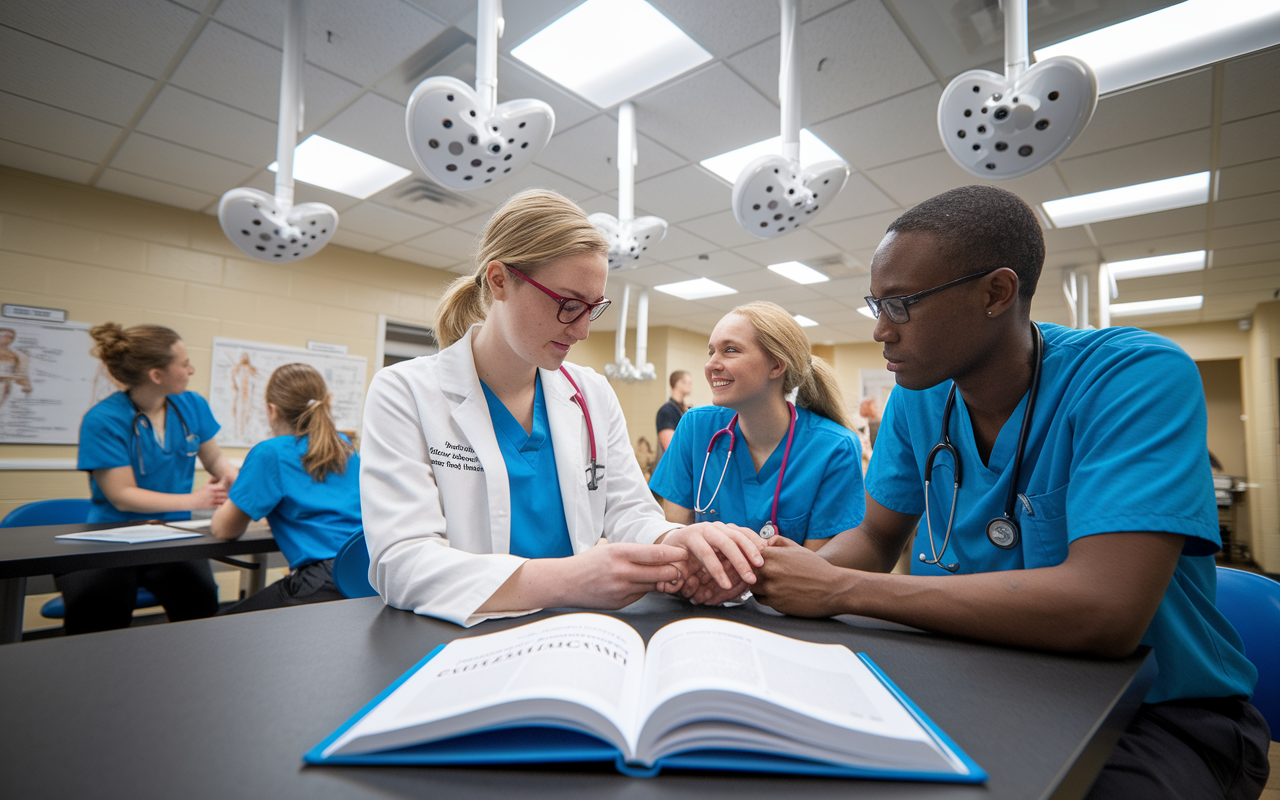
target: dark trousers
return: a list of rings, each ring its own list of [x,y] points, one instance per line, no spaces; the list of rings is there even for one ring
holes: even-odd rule
[[[1257,800],[1265,786],[1269,775],[1268,749],[1271,735],[1266,720],[1249,702],[1228,698],[1210,698],[1142,705],[1088,794],[1089,800],[1210,800],[1217,797],[1233,800]]]
[[[226,610],[224,615],[345,599],[334,583],[332,576],[333,559],[328,559],[301,566],[283,578]]]
[[[137,567],[84,570],[54,576],[66,607],[64,630],[67,635],[124,628],[130,625],[139,585],[151,591],[164,608],[170,622],[214,616],[218,609],[217,589],[208,560],[176,562]]]

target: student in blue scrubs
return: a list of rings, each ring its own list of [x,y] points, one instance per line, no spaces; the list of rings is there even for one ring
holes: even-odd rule
[[[816,551],[832,536],[858,525],[864,512],[860,441],[854,433],[835,374],[824,360],[812,356],[808,338],[794,318],[773,302],[755,302],[738,307],[721,319],[711,334],[705,371],[714,405],[691,409],[681,419],[669,446],[669,456],[659,463],[649,487],[664,498],[665,515],[672,522],[725,521],[768,535],[776,533]],[[728,593],[690,581],[688,595],[703,603]],[[733,587],[739,595],[748,588],[744,581]],[[794,406],[785,398],[798,389]],[[730,453],[729,427],[735,432]]]
[[[220,428],[203,397],[185,390],[194,370],[178,333],[158,325],[140,325],[126,329],[112,322],[91,329],[97,353],[115,381],[128,388],[97,403],[83,418],[79,437],[78,469],[89,471],[92,505],[88,522],[126,522],[150,519],[189,520],[191,510],[215,508],[224,501],[237,473],[212,439]],[[165,608],[170,621],[207,617],[217,612],[217,591],[207,559],[142,567],[79,571],[55,576],[67,608],[64,627],[68,634],[128,627],[139,585],[149,589]],[[213,477],[204,486],[192,492],[196,457]]]
[[[293,362],[275,369],[265,389],[268,417],[274,437],[255,445],[249,452],[227,502],[218,509],[212,521],[212,533],[219,539],[234,539],[242,535],[250,521],[267,517],[274,537],[292,569],[287,576],[229,609],[226,614],[343,599],[332,578],[333,559],[346,540],[361,528],[359,481],[359,457],[348,438],[336,430],[330,407],[331,397],[321,373],[309,365]]]
[[[807,617],[854,613],[998,644],[1106,658],[1127,656],[1140,644],[1153,647],[1159,675],[1091,790],[1089,798],[1257,798],[1267,780],[1269,732],[1265,721],[1248,700],[1258,676],[1236,632],[1215,606],[1216,572],[1212,554],[1221,547],[1207,446],[1207,417],[1198,370],[1172,341],[1135,329],[1074,330],[1030,321],[1031,302],[1045,253],[1037,216],[1017,196],[992,187],[972,186],[948,191],[910,210],[891,225],[872,262],[869,304],[879,316],[875,331],[895,379],[867,478],[867,514],[861,525],[832,539],[817,555],[798,547],[767,547],[756,598],[780,611]],[[924,486],[929,455],[942,439],[949,393],[957,390],[945,432],[953,449],[935,455],[929,488]],[[912,537],[912,575],[886,574]],[[1029,414],[1024,453],[1018,459],[1020,432]],[[962,482],[950,524],[956,469]]]

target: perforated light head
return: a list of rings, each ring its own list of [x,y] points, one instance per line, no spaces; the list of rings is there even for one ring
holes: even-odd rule
[[[1060,155],[1088,124],[1097,103],[1097,80],[1087,63],[1070,56],[1058,56],[1036,64],[1011,83],[1002,75],[978,69],[958,75],[945,89],[938,107],[938,128],[945,147],[956,163],[973,175],[990,180],[1010,179],[1032,172]]]
[[[849,166],[841,160],[825,161],[804,169],[796,162],[779,155],[759,156],[744,168],[733,187],[732,204],[735,218],[744,230],[759,238],[765,239],[783,235],[808,223],[835,198],[846,182],[849,174]]]
[[[235,246],[251,258],[272,262],[290,262],[302,260],[316,253],[326,245],[337,229],[339,214],[331,207],[322,203],[305,203],[293,206],[283,213],[273,196],[257,189],[242,187],[227,191],[220,200],[218,215],[222,230]]]
[[[554,129],[554,112],[546,102],[533,99],[518,99],[499,104],[488,118],[481,119],[480,105],[475,90],[456,78],[441,76],[426,79],[415,89],[407,105],[406,124],[409,145],[418,163],[431,179],[448,188],[465,191],[496,183],[530,163],[547,143]]]
[[[610,271],[634,268],[643,253],[663,239],[667,230],[668,224],[665,220],[652,216],[646,216],[623,222],[608,213],[594,213],[587,218],[605,238],[609,242],[608,263]]]

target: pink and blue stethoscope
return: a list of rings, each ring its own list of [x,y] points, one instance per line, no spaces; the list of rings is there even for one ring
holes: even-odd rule
[[[738,413],[734,414],[727,427],[716,431],[709,441],[695,499],[694,510],[697,515],[712,513],[711,506],[719,492],[729,465],[736,440],[734,429],[738,420]],[[768,539],[781,532],[778,526],[778,506],[781,489],[796,427],[797,413],[794,405],[789,402],[790,422],[785,447],[776,484],[770,520],[765,523],[759,533],[762,539]],[[724,465],[716,488],[705,506],[701,505],[701,492],[708,462],[717,440],[722,435],[728,435],[729,447]]]

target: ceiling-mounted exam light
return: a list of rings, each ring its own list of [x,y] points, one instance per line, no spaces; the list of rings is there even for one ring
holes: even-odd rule
[[[339,215],[331,206],[316,202],[293,205],[294,190],[293,165],[297,133],[302,127],[301,110],[302,104],[301,81],[304,58],[303,0],[287,0],[282,66],[275,192],[274,196],[253,188],[244,187],[233,189],[224,194],[219,204],[218,215],[222,229],[235,246],[254,259],[276,262],[298,261],[316,253],[326,245],[337,229]]]
[[[1004,0],[1006,74],[1002,76],[986,70],[971,70],[956,77],[943,92],[938,108],[938,127],[944,146],[955,162],[970,173],[983,179],[1000,180],[1024,175],[1050,162],[1067,148],[1089,122],[1097,102],[1097,79],[1087,63],[1068,55],[1043,60],[1028,69],[1028,35],[1025,0]]]
[[[497,42],[503,26],[500,0],[480,0],[478,13],[476,85],[474,89],[456,78],[445,76],[428,77],[415,88],[407,105],[406,126],[409,145],[420,167],[436,182],[454,190],[470,190],[495,183],[529,164],[548,142],[555,127],[554,111],[547,103],[534,99],[519,99],[497,104]]]
[[[849,175],[849,166],[842,160],[821,162],[802,169],[799,158],[800,106],[800,81],[798,69],[798,17],[796,0],[781,0],[781,49],[779,87],[781,111],[782,155],[764,155],[745,166],[734,185],[732,203],[735,218],[745,230],[758,238],[772,238],[794,230],[811,221],[842,189]]]
[[[603,212],[591,214],[589,220],[609,242],[608,263],[610,270],[634,268],[641,255],[664,238],[668,225],[667,221],[654,216],[634,217],[634,174],[637,156],[635,112],[634,104],[627,102],[619,106],[619,125],[617,159],[619,178],[617,217]]]

